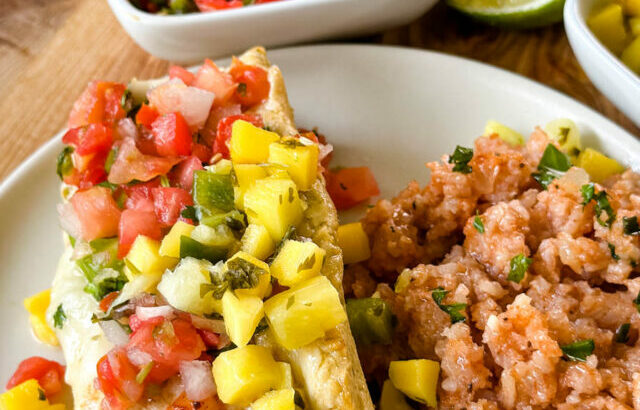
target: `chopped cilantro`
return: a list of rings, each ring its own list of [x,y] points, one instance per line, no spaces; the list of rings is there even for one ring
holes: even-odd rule
[[[553,180],[560,177],[571,167],[571,163],[569,157],[558,149],[552,144],[548,144],[538,165],[538,172],[532,174],[532,177],[546,189]]]
[[[524,277],[527,270],[532,262],[532,259],[528,258],[523,254],[518,254],[511,259],[510,264],[510,270],[507,279],[512,282],[519,283]]]
[[[615,342],[620,343],[627,343],[629,339],[629,337],[630,323],[624,323],[618,327],[615,333],[614,340]]]
[[[298,267],[298,273],[303,272],[301,271],[312,269],[314,266],[316,262],[316,256],[315,251],[314,253],[303,261]]]
[[[246,289],[253,288],[258,285],[260,276],[266,273],[265,270],[242,258],[236,258],[226,262],[227,270],[223,272],[211,274],[211,284],[201,284],[200,291],[202,297],[212,291],[214,299],[221,299],[227,290]]]
[[[561,349],[564,355],[568,360],[585,362],[587,357],[593,353],[595,346],[593,339],[587,339],[585,340],[580,340],[565,346],[561,346]]]
[[[63,309],[62,304],[59,304],[53,316],[54,324],[56,328],[62,329],[67,318],[67,317]]]
[[[640,227],[639,225],[637,216],[632,216],[634,217],[623,217],[623,222],[622,220],[624,234],[628,235],[632,235],[636,236],[640,235]]]
[[[197,221],[196,210],[195,206],[187,205],[181,212],[181,216],[184,218],[194,220],[192,221]]]
[[[449,292],[442,287],[438,287],[432,291],[432,297],[434,301],[442,311],[450,315],[450,319],[452,324],[466,320],[465,316],[462,312],[466,310],[467,304],[465,303],[457,303],[446,305],[442,303],[444,299]]]
[[[485,228],[482,220],[478,214],[477,212],[474,218],[473,225],[473,226],[478,232],[482,234],[485,232]]]
[[[607,198],[607,194],[604,190],[594,195],[594,199],[596,202],[595,210],[596,218],[597,222],[602,226],[610,228],[616,217],[616,215]],[[601,216],[603,211],[607,214],[607,219],[602,221]]]
[[[453,168],[453,172],[459,172],[465,174],[471,173],[472,169],[468,164],[473,157],[474,152],[472,148],[468,148],[457,145],[453,154],[449,158],[448,162],[455,164]]]
[[[71,146],[66,146],[57,157],[56,167],[56,171],[61,180],[65,178],[73,168],[73,163],[71,155],[74,150]]]
[[[595,186],[593,183],[589,183],[582,186],[580,190],[582,195],[583,200],[582,205],[586,206],[593,198],[595,193]]]
[[[609,243],[608,242],[608,247],[610,251],[611,257],[615,260],[617,261],[620,260],[619,254],[618,256],[615,251],[615,247],[613,244]]]

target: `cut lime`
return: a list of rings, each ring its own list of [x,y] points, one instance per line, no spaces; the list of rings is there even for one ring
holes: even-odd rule
[[[521,29],[537,27],[558,22],[562,20],[563,7],[565,0],[447,0],[447,4],[463,13],[468,15],[475,19],[490,25],[509,28]]]

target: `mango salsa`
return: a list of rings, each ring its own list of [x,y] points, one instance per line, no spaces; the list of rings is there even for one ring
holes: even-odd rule
[[[589,174],[593,181],[600,183],[602,182],[610,176],[624,171],[624,167],[615,160],[606,156],[603,154],[591,148],[587,148],[582,152],[578,158],[576,165],[584,169]]]
[[[241,250],[259,259],[263,260],[270,256],[275,251],[275,244],[268,231],[263,225],[255,224],[249,224],[246,229],[241,239]]]
[[[624,24],[623,10],[622,6],[616,3],[612,3],[607,5],[599,11],[593,14],[587,21],[589,27],[598,39],[610,50],[617,55],[621,53],[627,40],[627,33]]]
[[[339,226],[337,236],[338,244],[342,250],[343,254],[343,262],[346,264],[355,263],[369,259],[371,255],[368,237],[364,231],[360,222],[357,222]]]
[[[212,370],[219,398],[224,403],[242,406],[247,406],[270,390],[277,388],[282,384],[282,369],[274,359],[269,349],[265,347],[256,345],[248,345],[221,353],[213,362]]]
[[[316,276],[270,298],[264,304],[265,313],[270,326],[279,344],[288,349],[295,349],[306,345],[323,336],[329,330],[348,319],[337,291],[325,276]]]
[[[252,410],[295,410],[295,404],[294,400],[295,396],[295,391],[293,388],[274,390],[267,393],[250,405]]]
[[[386,380],[383,384],[379,407],[380,410],[412,410],[413,408],[407,404],[405,397],[402,392],[401,392],[395,388],[390,380]]]
[[[0,395],[0,409],[5,410],[65,410],[65,404],[49,404],[49,403],[38,383],[35,379],[29,379]]]
[[[51,290],[47,289],[30,297],[26,298],[23,302],[25,308],[29,313],[29,320],[35,336],[42,342],[54,346],[58,346],[59,342],[54,331],[49,325],[46,320],[46,312],[50,304],[50,296]]]
[[[283,245],[282,248],[274,260],[271,266],[271,274],[278,279],[279,284],[289,287],[319,274],[322,268],[326,251],[312,242],[303,242],[291,240],[286,240]]]
[[[246,121],[238,120],[233,123],[232,128],[232,134],[230,142],[230,155],[233,163],[252,163],[256,164],[266,162],[269,155],[269,145],[279,140],[280,136],[276,133],[259,128]]]
[[[576,125],[572,120],[565,118],[561,118],[554,120],[545,125],[544,130],[545,132],[550,138],[558,143],[561,150],[569,155],[574,162],[577,157],[580,153],[582,149],[582,145],[579,131]]]
[[[180,258],[180,236],[189,236],[196,226],[181,221],[177,221],[175,225],[171,229],[167,235],[163,238],[158,252],[160,256],[175,258]]]
[[[235,294],[239,296],[255,296],[263,298],[269,294],[271,290],[271,278],[269,266],[264,262],[243,251],[239,251],[230,258],[225,264],[227,269],[240,269],[245,270],[249,269],[256,270],[261,270],[263,273],[259,275],[258,281],[258,285],[252,288],[242,289],[236,289]]]
[[[267,178],[256,181],[245,193],[244,202],[245,210],[248,217],[249,223],[258,224],[262,224],[268,231],[275,242],[279,242],[284,236],[291,226],[296,226],[301,222],[303,215],[303,207],[295,184],[292,180]]]
[[[231,291],[226,291],[222,299],[222,307],[225,325],[229,336],[231,340],[236,346],[241,347],[247,345],[251,338],[257,326],[264,315],[263,302],[260,297],[252,296],[237,296]]]
[[[244,208],[244,196],[248,188],[256,181],[268,177],[267,171],[265,166],[254,164],[234,164],[234,170],[236,177],[237,185],[234,189],[234,200],[237,208],[243,210]]]
[[[493,120],[489,120],[485,125],[484,136],[489,136],[493,134],[497,134],[502,140],[510,144],[515,146],[524,145],[525,140],[523,136],[519,133],[503,124]]]
[[[317,177],[318,160],[319,150],[316,144],[305,145],[294,139],[288,141],[273,143],[269,146],[269,153],[268,162],[274,164],[279,164],[284,166],[291,177],[301,191],[309,190]]]
[[[209,262],[189,257],[181,260],[173,271],[167,271],[163,274],[160,282],[157,286],[158,290],[167,301],[170,304],[177,309],[200,315],[210,313],[215,310],[216,304],[212,301],[213,297],[209,294],[202,298],[200,292],[201,285],[211,283],[209,270],[212,266]]]
[[[389,368],[389,376],[394,387],[405,394],[413,400],[426,404],[437,409],[437,402],[436,395],[440,366],[438,362],[424,359],[416,359],[418,360],[392,361]]]
[[[143,235],[139,235],[135,240],[126,258],[137,270],[143,274],[160,274],[166,270],[174,267],[178,262],[178,258],[172,258],[160,255],[159,251],[161,244],[157,241]]]

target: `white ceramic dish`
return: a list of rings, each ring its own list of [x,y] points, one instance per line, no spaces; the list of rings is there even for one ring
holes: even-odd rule
[[[557,117],[569,117],[576,121],[587,145],[600,149],[628,165],[640,166],[640,142],[620,128],[593,111],[563,95],[516,75],[482,64],[437,53],[398,48],[363,46],[317,46],[277,50],[270,53],[271,60],[282,68],[299,126],[309,127],[318,126],[335,146],[334,165],[369,165],[379,181],[383,196],[391,197],[413,178],[424,184],[428,177],[424,164],[454,150],[456,144],[469,146],[482,131],[487,118],[499,120],[524,133],[530,133],[535,126]],[[62,147],[60,134],[42,147],[8,177],[0,187],[0,256],[2,262],[0,280],[0,382],[3,386],[20,361],[32,355],[41,355],[61,360],[58,350],[37,343],[31,336],[26,313],[22,306],[23,298],[50,286],[62,247],[62,238],[55,209],[58,199],[58,180],[55,174],[55,159]]]
[[[310,41],[367,34],[406,23],[420,16],[435,4],[436,0],[289,0],[215,12],[165,16],[150,14],[137,9],[127,0],[107,0],[110,6],[123,27],[140,46],[154,56],[182,63],[197,63],[203,59],[238,53],[258,43],[267,47],[306,42]]]
[[[590,30],[585,22],[595,7],[600,4],[602,0],[567,0],[564,9],[564,24],[572,49],[585,72],[598,89],[635,123],[640,127],[640,76],[636,75],[602,44]]]

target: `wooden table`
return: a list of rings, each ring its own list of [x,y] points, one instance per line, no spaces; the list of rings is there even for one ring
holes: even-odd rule
[[[166,73],[169,63],[149,56],[131,40],[117,22],[104,0],[0,0],[0,135],[0,180],[4,179],[21,161],[63,127],[72,104],[89,80],[97,78],[126,82],[132,77],[149,78]],[[635,126],[595,89],[579,66],[571,50],[561,24],[541,29],[523,32],[503,31],[474,23],[439,3],[434,9],[412,24],[377,35],[354,41],[400,45],[431,49],[484,61],[521,74],[551,86],[589,105],[639,137],[640,129]]]

